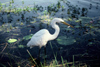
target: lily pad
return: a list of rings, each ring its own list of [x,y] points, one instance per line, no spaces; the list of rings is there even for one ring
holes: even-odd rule
[[[76,40],[72,37],[61,36],[57,38],[57,40],[58,44],[63,45],[70,45],[76,42]]]
[[[73,27],[77,28],[81,28],[80,27],[79,25],[77,25]]]
[[[94,43],[93,42],[89,42],[88,44],[89,46],[93,46]]]
[[[79,18],[83,20],[81,21],[84,23],[89,23],[90,22],[92,18],[88,17],[83,17]]]
[[[92,42],[87,43],[90,45],[94,43]]]
[[[70,18],[66,19],[69,21],[72,21],[72,19]]]
[[[28,40],[32,38],[31,37],[34,35],[32,34],[28,35],[23,37],[24,40]]]
[[[8,43],[13,43],[17,41],[17,39],[10,39],[9,38]]]
[[[77,20],[74,22],[79,22],[83,20],[80,19],[78,20]]]
[[[18,45],[19,48],[24,48],[24,45]]]

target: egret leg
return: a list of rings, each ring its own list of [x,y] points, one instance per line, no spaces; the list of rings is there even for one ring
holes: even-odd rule
[[[44,46],[44,56],[45,54],[44,61],[44,65],[46,65],[46,46]]]
[[[39,48],[39,55],[38,58],[40,62],[40,54],[41,48]]]

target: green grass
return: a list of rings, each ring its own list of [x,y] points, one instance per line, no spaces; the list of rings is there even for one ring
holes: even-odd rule
[[[73,67],[75,67],[74,62],[75,64],[74,59],[74,54],[73,57]]]
[[[28,50],[27,51],[33,61],[36,65],[38,67],[40,67],[38,65],[32,56]]]
[[[64,67],[66,67],[67,64],[67,67],[69,67],[67,60],[66,59],[66,63],[62,56],[61,55],[61,60],[62,64],[59,64],[57,60],[57,54],[54,54],[54,53],[51,42],[50,43],[50,44],[52,51],[54,55],[54,60],[51,61],[53,62],[47,65],[42,64],[42,62],[40,62],[41,66],[42,67],[61,67],[59,66]],[[32,56],[28,50],[27,51],[30,56],[32,60],[35,64],[37,67],[39,67],[39,66],[36,62],[34,58]],[[44,63],[45,63],[45,62],[44,61]],[[74,65],[74,64],[73,63],[73,65]]]
[[[0,65],[3,67],[7,67],[5,65],[0,63]]]
[[[67,60],[64,62],[68,65],[66,66],[69,67]]]
[[[63,67],[65,67],[64,60],[63,62],[63,57],[61,55],[61,59],[62,61]]]

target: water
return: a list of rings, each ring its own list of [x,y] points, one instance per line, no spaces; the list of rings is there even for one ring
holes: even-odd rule
[[[20,7],[29,6],[34,6],[34,3],[39,5],[40,6],[46,7],[47,6],[51,4],[55,4],[59,1],[57,0],[50,0],[46,1],[42,0],[37,0],[39,1],[35,0],[34,1],[32,0],[16,0],[18,1],[14,0],[14,4],[13,2],[14,5],[19,7],[20,5]],[[7,1],[1,0],[3,1],[0,1],[2,3],[6,3],[6,5],[10,3],[7,3],[13,0],[5,0]],[[21,3],[24,1],[24,4]]]
[[[95,64],[100,62],[99,58],[100,59],[100,37],[100,26],[99,28],[100,22],[100,5],[99,0],[93,1],[95,0],[76,0],[78,1],[72,0],[67,0],[67,2],[61,1],[60,2],[61,6],[57,9],[58,0],[52,1],[51,0],[45,1],[39,0],[41,1],[24,0],[24,4],[22,4],[22,1],[18,0],[16,2],[16,0],[11,4],[13,5],[17,8],[21,7],[22,8],[26,6],[33,7],[35,1],[35,5],[42,6],[44,10],[43,10],[41,11],[40,9],[36,11],[32,10],[34,9],[27,11],[23,11],[23,10],[17,13],[11,12],[1,11],[0,14],[0,52],[1,50],[0,57],[0,65],[4,64],[5,66],[9,65],[8,66],[10,65],[4,62],[8,62],[12,64],[12,66],[17,66],[19,65],[23,67],[25,66],[27,67],[27,63],[29,63],[29,65],[32,65],[28,62],[32,62],[29,59],[30,57],[26,50],[28,49],[30,53],[31,53],[33,57],[38,58],[38,53],[39,49],[38,47],[34,47],[31,49],[27,47],[26,46],[26,45],[29,40],[22,39],[26,36],[35,33],[39,30],[44,28],[49,30],[52,35],[54,32],[54,31],[49,24],[52,19],[52,18],[57,17],[63,18],[66,22],[74,26],[74,28],[66,28],[68,27],[62,24],[59,24],[61,30],[60,31],[58,38],[52,41],[48,42],[46,48],[47,58],[47,63],[50,64],[54,59],[55,61],[54,54],[55,54],[58,61],[61,63],[61,57],[62,55],[63,59],[69,61],[67,62],[71,62],[73,61],[72,56],[74,55],[75,61],[79,61],[78,62],[83,64],[84,67],[84,63],[89,66],[97,66],[100,64]],[[45,61],[44,60],[44,47],[42,47],[41,52],[41,62]],[[14,38],[18,40],[17,42],[13,43],[8,43],[8,40],[12,38],[12,39]],[[12,0],[6,1],[2,0],[1,3],[6,3],[8,8],[9,3],[8,2]],[[49,9],[51,10],[48,10],[47,6],[53,6]],[[45,10],[49,12],[48,13],[45,12],[44,9]],[[94,62],[93,64],[91,63]],[[52,48],[51,46],[52,44]],[[72,63],[71,65],[73,65]],[[3,6],[4,8],[4,5]],[[49,13],[49,16],[48,14]],[[8,60],[5,60],[6,59]],[[22,64],[19,64],[20,63]]]
[[[80,8],[84,8],[83,7],[88,9],[88,16],[93,17],[95,17],[100,16],[100,11],[99,13],[100,9],[99,7],[100,5],[100,0],[95,0],[97,1],[91,0],[76,0],[78,1],[72,0],[68,0],[72,5],[76,6],[77,4]]]

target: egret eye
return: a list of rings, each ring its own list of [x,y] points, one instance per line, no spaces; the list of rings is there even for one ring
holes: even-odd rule
[[[57,25],[60,25],[58,24],[60,23],[56,22]]]
[[[60,22],[63,23],[65,22]]]

